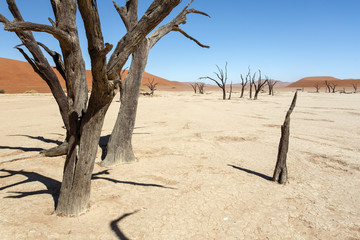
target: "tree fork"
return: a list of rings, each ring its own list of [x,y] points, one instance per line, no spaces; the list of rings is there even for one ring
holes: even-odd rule
[[[297,93],[296,91],[291,104],[291,105],[287,113],[283,124],[281,127],[281,136],[279,144],[278,152],[277,161],[272,180],[279,183],[280,184],[286,184],[288,175],[286,161],[289,143],[290,125],[290,116],[295,106],[297,98]]]

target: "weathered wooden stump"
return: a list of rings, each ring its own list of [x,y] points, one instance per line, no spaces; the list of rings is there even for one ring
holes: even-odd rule
[[[296,91],[291,104],[291,105],[287,113],[283,124],[281,127],[281,136],[279,144],[278,152],[277,161],[272,180],[279,183],[280,184],[286,184],[288,175],[286,162],[289,143],[290,125],[290,116],[295,106],[297,98],[297,93]]]

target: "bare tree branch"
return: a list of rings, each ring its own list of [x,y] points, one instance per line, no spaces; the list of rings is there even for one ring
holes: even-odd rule
[[[222,90],[223,94],[223,100],[226,100],[226,90],[227,72],[227,63],[226,61],[225,68],[225,73],[223,69],[221,69],[217,64],[216,66],[219,72],[220,73],[215,72],[213,73],[217,76],[218,80],[217,80],[213,78],[208,76],[204,77],[200,77],[199,79],[208,79],[215,82]]]
[[[182,34],[186,37],[193,41],[201,47],[208,48],[209,48],[209,46],[201,44],[199,41],[189,35],[180,28],[179,25],[184,24],[186,24],[186,19],[187,14],[192,13],[199,14],[210,17],[209,15],[203,12],[193,9],[187,9],[194,0],[191,0],[183,9],[173,20],[157,29],[148,37],[150,44],[152,48],[161,38],[167,34],[172,31],[176,31],[181,33]]]
[[[182,1],[180,0],[154,0],[153,2],[147,10],[144,15],[131,31],[126,34],[118,43],[108,62],[107,67],[108,78],[111,79],[117,76],[130,55],[142,40],[145,39],[146,35],[158,25],[171,11],[175,7]]]
[[[31,59],[25,52],[23,49],[18,46],[13,47],[16,48],[24,57],[31,66],[36,73],[42,78],[44,79],[45,78],[44,74],[40,71],[35,61],[36,60]]]
[[[65,70],[65,66],[63,62],[62,57],[60,54],[55,51],[50,50],[47,46],[40,42],[38,42],[36,43],[40,46],[52,57],[55,64],[56,68],[66,82]]]
[[[201,44],[198,40],[192,37],[185,32],[179,27],[175,27],[174,30],[175,31],[177,31],[184,35],[187,39],[188,38],[193,41],[198,45],[201,47],[206,48],[210,48],[210,46]]]
[[[68,34],[65,32],[55,27],[43,24],[39,24],[30,22],[4,22],[4,30],[16,32],[17,31],[31,31],[42,32],[46,32],[52,35],[57,39],[60,41],[67,41],[68,39]]]

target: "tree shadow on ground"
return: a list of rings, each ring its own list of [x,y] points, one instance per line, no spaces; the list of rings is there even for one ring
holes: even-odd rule
[[[22,135],[18,134],[20,135],[8,135],[11,136],[17,136],[26,137],[32,139],[38,140],[46,143],[53,143],[57,145],[61,145],[63,142],[61,141],[45,138],[42,136],[34,136],[26,135]]]
[[[21,175],[27,178],[27,179],[5,186],[0,186],[0,191],[13,187],[23,184],[33,182],[40,182],[47,188],[43,190],[30,191],[28,192],[10,191],[9,193],[18,194],[4,197],[5,198],[22,198],[35,195],[44,194],[50,194],[53,198],[55,209],[58,202],[58,197],[60,192],[61,182],[51,178],[45,176],[35,172],[30,172],[22,170],[18,171],[4,169],[0,169],[0,172],[8,173],[8,175],[0,176],[0,179],[10,177],[16,175]],[[111,174],[106,170],[104,171],[92,174],[92,180],[100,180],[98,179],[109,181],[115,183],[127,184],[135,186],[151,187],[155,187],[172,189],[174,188],[166,187],[161,185],[155,184],[140,183],[136,182],[124,181],[120,181],[112,178],[104,177],[100,175],[106,175]]]
[[[26,152],[39,152],[45,149],[42,148],[38,148],[26,147],[20,147],[4,146],[0,146],[0,149],[5,149],[16,150],[20,150]]]
[[[6,186],[0,187],[0,191],[9,188],[19,185],[31,182],[39,182],[43,184],[46,188],[45,190],[41,190],[25,192],[20,192],[12,191],[8,193],[13,193],[18,195],[8,196],[4,197],[7,198],[21,198],[34,195],[44,194],[48,194],[52,195],[54,202],[55,207],[56,207],[58,199],[59,192],[61,184],[60,182],[56,180],[42,175],[34,172],[29,172],[21,170],[19,171],[8,170],[4,169],[0,169],[0,172],[4,172],[9,174],[8,175],[2,176],[0,176],[0,178],[5,178],[10,177],[16,175],[22,175],[28,179],[26,179],[16,183],[11,184]]]
[[[239,167],[234,165],[228,164],[228,166],[235,168],[235,169],[243,171],[247,173],[255,175],[269,181],[272,181],[272,177],[265,175],[261,173],[256,172],[251,170]]]
[[[128,181],[121,181],[114,179],[100,176],[102,175],[106,175],[111,174],[107,171],[109,170],[105,170],[100,172],[92,174],[92,179],[95,180],[99,179],[100,180],[106,180],[114,183],[118,183],[132,185],[136,186],[153,187],[163,188],[170,189],[175,189],[171,187],[162,186],[164,185],[155,184],[143,183]]]
[[[133,211],[135,212],[125,214],[119,217],[118,219],[111,221],[110,225],[112,230],[117,236],[120,240],[129,240],[129,238],[125,236],[123,232],[122,232],[118,226],[118,223],[124,219],[125,218],[134,214],[138,212],[138,209],[137,211]]]
[[[10,135],[8,136],[22,137],[26,137],[32,139],[38,140],[47,143],[52,143],[57,145],[61,145],[62,143],[61,141],[49,139],[42,136],[38,136],[22,135]],[[19,150],[26,152],[39,152],[44,150],[46,149],[40,148],[25,147],[15,146],[16,147],[10,146],[0,146],[0,149],[4,149]]]

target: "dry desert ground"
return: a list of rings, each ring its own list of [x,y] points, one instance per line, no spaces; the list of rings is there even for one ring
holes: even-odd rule
[[[88,212],[78,217],[59,217],[53,214],[62,175],[64,157],[47,158],[39,156],[38,152],[60,143],[64,137],[61,119],[55,102],[50,94],[0,94],[0,213],[0,239],[218,239],[360,239],[360,94],[335,94],[299,92],[297,105],[291,116],[290,144],[288,158],[289,182],[284,186],[270,181],[275,165],[278,145],[280,137],[280,129],[294,93],[290,91],[276,92],[275,96],[261,95],[257,101],[238,98],[238,94],[233,94],[233,100],[223,102],[220,91],[210,91],[203,95],[197,95],[189,91],[156,91],[154,97],[141,97],[133,139],[134,151],[138,161],[134,163],[110,168],[95,166],[92,184],[91,204]],[[102,143],[111,132],[120,103],[117,96],[108,112],[103,129]],[[97,162],[101,161],[101,148],[99,147]]]

